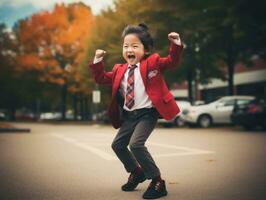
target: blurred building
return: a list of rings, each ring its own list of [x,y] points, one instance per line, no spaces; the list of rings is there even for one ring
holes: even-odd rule
[[[179,83],[174,83],[172,87],[171,92],[175,98],[176,97],[181,98],[188,99],[188,86],[187,82],[185,82],[178,84]]]
[[[251,95],[259,97],[266,97],[266,61],[259,59],[254,58],[253,61],[253,66],[249,67],[242,63],[237,64],[235,67],[234,81],[234,85],[235,95]],[[206,85],[199,84],[195,86],[194,97],[195,100],[200,100],[209,101],[214,99],[218,97],[224,96],[228,94],[227,91],[228,82],[220,79],[212,79],[209,84],[204,84]],[[173,86],[173,90],[171,90],[174,96],[183,97],[188,97],[188,84],[185,82],[181,84],[176,84]]]

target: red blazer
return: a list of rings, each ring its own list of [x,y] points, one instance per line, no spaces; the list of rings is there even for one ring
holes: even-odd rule
[[[174,98],[170,92],[167,86],[163,77],[162,73],[165,69],[169,69],[173,68],[179,64],[181,52],[183,48],[183,45],[179,46],[171,43],[168,56],[166,57],[160,57],[159,54],[155,53],[146,58],[141,60],[140,65],[140,71],[144,84],[147,94],[155,107],[162,117],[169,120],[175,117],[180,111],[180,110],[176,103]],[[123,64],[115,64],[112,70],[108,72],[104,71],[104,66],[102,61],[98,63],[90,65],[96,83],[101,84],[112,84],[112,96],[111,103],[109,107],[108,112],[110,119],[114,128],[119,128],[121,125],[123,120],[121,115],[122,107],[118,103],[118,92],[120,84],[128,65],[127,63]]]

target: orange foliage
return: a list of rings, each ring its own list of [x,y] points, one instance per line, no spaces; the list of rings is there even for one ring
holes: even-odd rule
[[[42,62],[39,58],[37,54],[31,53],[29,54],[25,54],[19,57],[18,57],[17,61],[17,65],[21,67],[17,69],[30,70],[37,70],[42,69],[43,65],[42,66]]]
[[[46,11],[40,12],[35,14],[30,18],[20,22],[19,27],[19,39],[22,51],[17,60],[17,67],[20,71],[35,70],[41,72],[41,77],[39,77],[39,81],[46,81],[60,85],[65,84],[66,78],[70,78],[75,86],[80,84],[75,83],[80,81],[80,78],[75,78],[77,75],[77,68],[81,59],[85,52],[84,45],[90,34],[90,27],[92,26],[93,18],[90,8],[81,3],[75,3],[67,6],[63,4],[55,6],[54,10],[50,12]],[[71,70],[67,71],[65,69],[66,65],[71,65]]]

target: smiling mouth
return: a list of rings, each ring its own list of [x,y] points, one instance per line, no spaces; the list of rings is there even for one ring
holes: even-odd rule
[[[135,55],[128,55],[128,57],[127,55],[128,59],[135,59]]]

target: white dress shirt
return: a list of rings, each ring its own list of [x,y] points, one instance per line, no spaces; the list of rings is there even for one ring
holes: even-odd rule
[[[131,109],[127,108],[124,101],[123,109],[130,111],[143,108],[149,108],[153,107],[152,103],[147,94],[145,90],[145,87],[141,76],[140,69],[140,63],[136,63],[137,67],[134,70],[134,104],[132,108]],[[125,98],[126,91],[127,87],[127,80],[130,67],[128,66],[126,71],[120,84],[120,86],[119,90],[123,97]]]

